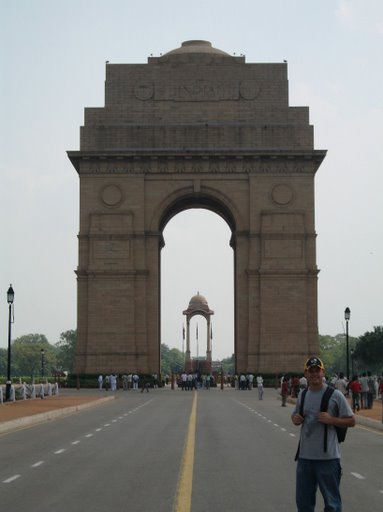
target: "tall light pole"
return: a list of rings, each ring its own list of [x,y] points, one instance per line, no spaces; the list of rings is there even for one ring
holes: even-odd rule
[[[350,375],[349,368],[349,338],[348,327],[348,323],[350,319],[350,310],[347,306],[344,313],[344,317],[346,322],[346,369],[347,379],[349,380]]]
[[[7,368],[7,372],[6,393],[6,401],[10,401],[11,387],[11,335],[12,313],[12,307],[14,300],[14,291],[11,284],[7,292],[7,300],[9,307],[9,312],[8,335],[8,347]]]

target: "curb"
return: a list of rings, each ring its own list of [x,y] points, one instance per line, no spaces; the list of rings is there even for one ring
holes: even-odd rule
[[[358,425],[367,426],[374,429],[381,430],[383,431],[383,423],[373,419],[355,415],[356,424]]]
[[[82,410],[98,406],[115,399],[115,396],[110,396],[82,404],[54,410],[29,416],[23,417],[13,420],[0,423],[0,435],[13,431],[37,425],[44,422],[54,420],[57,418],[69,415]]]

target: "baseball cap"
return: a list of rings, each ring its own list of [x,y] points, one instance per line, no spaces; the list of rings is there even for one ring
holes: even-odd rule
[[[324,370],[325,368],[323,363],[321,359],[317,357],[310,357],[306,362],[304,368],[306,370],[310,368],[311,367],[316,366]]]

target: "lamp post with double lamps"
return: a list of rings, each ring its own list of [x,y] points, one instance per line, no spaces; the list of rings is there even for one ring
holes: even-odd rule
[[[344,315],[346,323],[346,368],[347,380],[349,381],[350,376],[349,367],[349,338],[348,327],[348,323],[350,319],[350,309],[347,307],[345,310]]]
[[[8,335],[8,347],[7,368],[7,372],[6,393],[6,401],[10,401],[11,389],[11,324],[13,323],[12,318],[12,310],[14,299],[14,291],[11,284],[7,292],[7,300],[9,307],[9,312]]]

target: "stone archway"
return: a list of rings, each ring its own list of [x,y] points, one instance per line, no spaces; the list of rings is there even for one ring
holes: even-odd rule
[[[81,129],[80,151],[69,151],[68,155],[80,178],[80,214],[78,282],[78,341],[76,368],[79,373],[95,373],[101,371],[158,373],[160,360],[160,253],[163,242],[162,232],[166,224],[176,213],[189,208],[207,208],[222,216],[232,230],[231,244],[234,250],[236,371],[271,373],[300,369],[304,358],[318,351],[317,306],[317,276],[314,216],[314,176],[326,153],[313,147],[313,127],[309,125],[308,108],[288,106],[287,64],[247,64],[244,57],[235,57],[214,48],[207,41],[189,41],[160,57],[150,57],[147,64],[106,64],[105,107],[85,109],[85,124]]]

